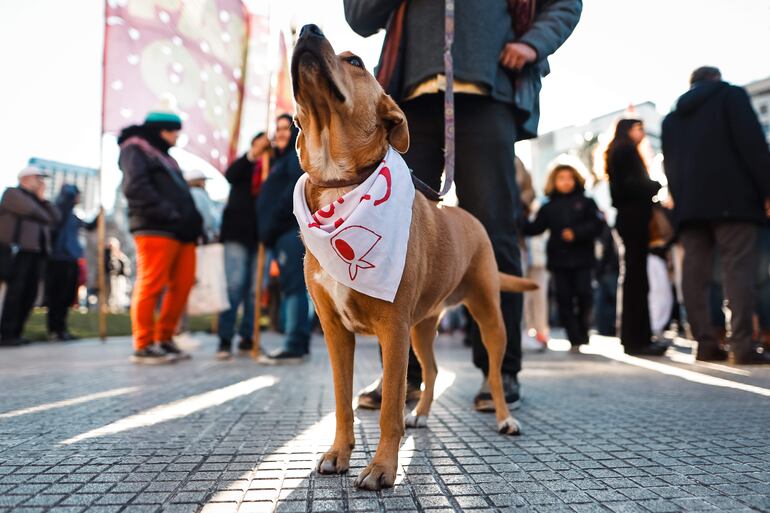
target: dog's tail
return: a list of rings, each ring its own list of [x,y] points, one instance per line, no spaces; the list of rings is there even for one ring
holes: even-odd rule
[[[537,283],[531,280],[516,276],[499,272],[500,280],[500,288],[502,292],[519,292],[530,291],[538,289],[539,287]]]

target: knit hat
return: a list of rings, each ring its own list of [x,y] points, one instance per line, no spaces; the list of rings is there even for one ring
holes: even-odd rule
[[[180,130],[182,127],[182,120],[178,115],[172,112],[164,111],[151,111],[146,116],[144,122],[145,126],[168,130]]]

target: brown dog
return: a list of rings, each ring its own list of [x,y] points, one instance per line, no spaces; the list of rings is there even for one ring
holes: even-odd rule
[[[461,208],[440,207],[417,192],[414,198],[406,261],[398,291],[392,303],[361,294],[333,280],[308,250],[305,260],[305,277],[322,325],[332,365],[336,403],[336,431],[334,443],[318,464],[319,473],[346,473],[354,444],[353,389],[354,333],[378,336],[383,356],[383,397],[380,421],[381,437],[375,456],[354,482],[358,487],[373,490],[393,486],[396,477],[398,452],[405,425],[404,413],[408,354],[410,342],[423,368],[424,391],[414,411],[405,419],[408,427],[425,427],[431,405],[437,373],[433,344],[441,312],[449,305],[464,303],[478,323],[489,358],[489,384],[495,407],[499,433],[518,435],[520,425],[510,415],[503,392],[501,366],[507,338],[500,308],[500,291],[520,292],[537,288],[531,281],[499,273],[490,241],[481,223]],[[318,27],[311,25],[304,26],[292,58],[292,77],[297,108],[296,122],[301,131],[296,142],[302,168],[309,176],[304,193],[310,212],[329,204],[359,184],[360,178],[379,164],[390,145],[403,154],[410,146],[406,117],[355,55],[348,52],[336,55]]]

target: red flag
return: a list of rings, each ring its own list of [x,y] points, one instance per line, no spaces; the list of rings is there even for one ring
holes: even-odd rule
[[[247,41],[247,13],[240,0],[201,0],[193,2],[166,0],[108,0],[106,12],[103,114],[103,125],[105,133],[115,133],[127,125],[141,122],[148,111],[161,109],[177,111],[183,119],[183,131],[178,146],[206,160],[222,170],[234,154],[238,133],[239,112],[243,90],[243,72]]]

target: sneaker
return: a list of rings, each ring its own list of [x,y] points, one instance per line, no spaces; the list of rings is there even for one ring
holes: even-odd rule
[[[744,355],[738,356],[734,354],[732,356],[732,363],[739,365],[764,365],[770,364],[770,351],[766,351],[759,347],[753,347],[750,352]]]
[[[151,345],[143,349],[135,351],[130,358],[131,363],[150,365],[155,365],[175,363],[178,359],[169,357],[168,353],[158,346],[154,345]]]
[[[0,339],[0,347],[17,347],[29,344],[30,340],[23,338],[14,338],[12,339]]]
[[[49,333],[48,338],[49,342],[61,342],[74,341],[79,339],[66,331],[63,332]]]
[[[188,353],[181,350],[173,340],[167,340],[159,343],[160,348],[168,354],[172,358],[179,360],[183,360],[190,359],[193,357]]]
[[[253,348],[253,342],[251,338],[241,338],[238,344],[238,351],[242,354],[251,352]]]
[[[541,340],[526,333],[522,333],[522,349],[524,352],[537,353],[541,353],[547,350],[547,342],[541,342]]]
[[[634,356],[663,356],[668,349],[668,345],[660,342],[650,342],[649,344],[639,347],[625,347],[625,353]]]
[[[358,397],[358,405],[360,408],[376,410],[381,408],[382,398],[382,377],[379,377],[363,390]],[[422,392],[420,387],[413,384],[407,383],[406,398],[406,403],[414,403],[419,401]]]
[[[518,409],[520,406],[520,394],[519,385],[516,376],[507,374],[502,374],[503,387],[506,401],[510,409]],[[481,412],[495,412],[494,404],[487,379],[484,378],[482,385],[474,400],[474,410]]]
[[[218,349],[215,356],[217,360],[227,360],[232,358],[231,347],[231,340],[222,339],[220,338],[219,348]]]
[[[269,354],[265,354],[261,355],[258,361],[263,364],[270,365],[294,365],[302,363],[306,360],[304,355],[283,350],[279,350]]]

